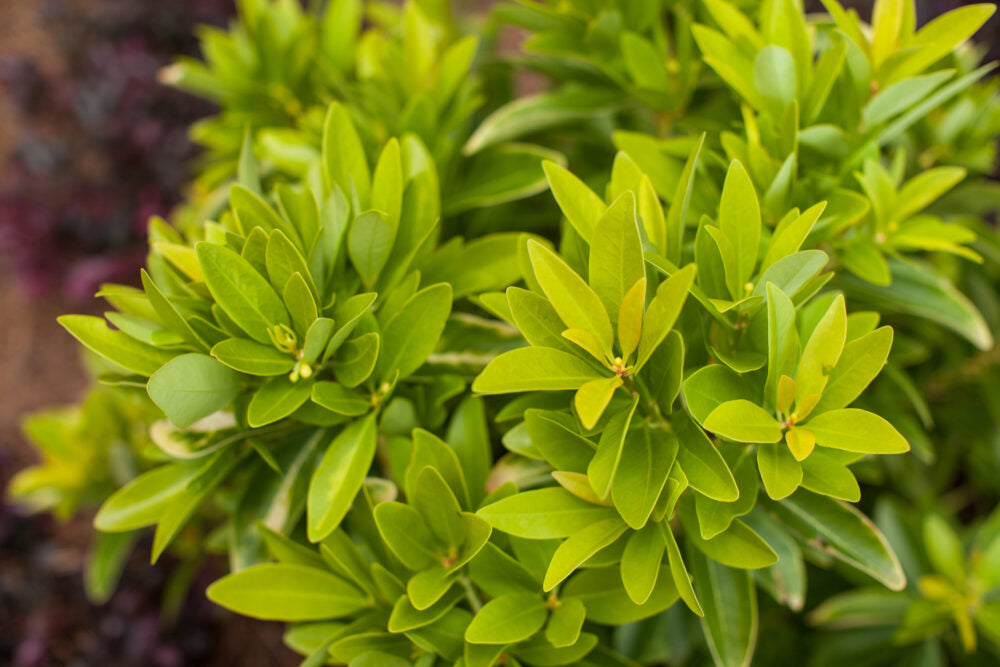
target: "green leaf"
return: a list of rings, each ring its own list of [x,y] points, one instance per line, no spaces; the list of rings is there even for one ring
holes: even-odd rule
[[[885,365],[893,341],[893,329],[887,325],[847,343],[841,356],[831,373],[822,393],[822,398],[813,411],[814,415],[846,407],[856,399],[879,373]]]
[[[705,420],[714,409],[725,402],[740,399],[750,400],[755,397],[755,392],[745,378],[723,364],[713,364],[699,369],[690,375],[683,383],[683,393],[687,409],[698,422],[704,424]]]
[[[190,482],[177,496],[171,499],[158,520],[151,550],[151,562],[155,563],[166,548],[183,528],[201,504],[230,473],[242,457],[234,448],[228,448],[205,460],[195,479]]]
[[[419,512],[436,538],[451,549],[457,549],[465,539],[464,526],[461,517],[461,508],[454,494],[439,472],[432,467],[426,466],[418,473],[410,502]]]
[[[624,297],[621,307],[617,315],[617,326],[619,345],[623,359],[628,360],[639,345],[643,321],[643,312],[645,307],[646,279],[642,278],[634,284]]]
[[[593,443],[555,419],[555,415],[538,409],[529,409],[524,413],[525,424],[532,443],[542,455],[556,470],[565,471],[584,472],[595,452]]]
[[[779,500],[791,495],[801,484],[803,477],[803,467],[784,443],[780,442],[776,444],[762,444],[757,447],[757,461],[763,483],[768,494],[772,499]]]
[[[271,378],[260,387],[254,394],[247,408],[247,421],[250,426],[256,428],[275,422],[291,414],[309,400],[313,383],[305,380],[293,382],[286,376],[277,376]]]
[[[629,537],[623,552],[620,566],[623,585],[628,597],[638,605],[644,604],[649,598],[655,586],[660,572],[665,545],[659,524],[650,523],[643,529],[632,533]]]
[[[551,539],[568,537],[592,524],[605,519],[617,517],[617,512],[610,508],[587,503],[560,487],[552,487],[518,493],[480,509],[477,514],[488,521],[494,528],[509,534],[530,539]]]
[[[374,285],[391,252],[396,230],[380,211],[368,211],[355,218],[348,232],[348,252],[352,262],[366,287]]]
[[[613,332],[608,314],[597,294],[560,257],[544,246],[532,240],[528,244],[528,250],[536,278],[554,308],[568,328],[585,330],[595,337],[605,354],[610,355],[613,341]]]
[[[592,380],[582,385],[575,394],[574,403],[577,413],[585,429],[592,430],[603,414],[615,391],[624,383],[618,375],[612,377]]]
[[[474,396],[467,396],[462,400],[454,411],[446,434],[448,444],[455,454],[461,466],[462,485],[454,482],[444,475],[460,499],[467,495],[469,500],[465,507],[478,507],[486,492],[486,483],[493,461],[489,427],[484,400]],[[465,483],[468,487],[467,494],[464,493]],[[435,467],[444,474],[440,465]]]
[[[665,610],[678,599],[678,594],[671,578],[662,576],[657,579],[653,591],[644,604],[640,605],[632,601],[626,592],[615,566],[584,569],[573,576],[561,589],[560,598],[564,600],[573,598],[580,599],[586,607],[588,621],[604,625],[619,626],[653,616]]]
[[[282,291],[283,301],[291,318],[294,330],[299,335],[304,337],[305,333],[317,318],[318,314],[318,307],[306,281],[300,273],[294,273],[289,279]]]
[[[680,596],[691,610],[698,616],[703,617],[704,612],[692,585],[678,545],[669,524],[665,523],[659,525],[661,536],[666,546],[671,574]]]
[[[803,350],[796,373],[796,403],[800,405],[811,396],[821,394],[828,381],[828,375],[837,364],[843,350],[846,339],[846,309],[843,296],[838,294],[813,330]]]
[[[93,545],[87,563],[85,574],[85,586],[88,599],[94,604],[104,604],[112,595],[134,545],[139,536],[139,532],[108,533],[98,532],[93,537]]]
[[[329,446],[312,476],[309,486],[307,506],[308,514],[308,536],[311,542],[319,542],[336,529],[351,506],[370,468],[375,454],[376,432],[374,416],[370,415],[363,419],[353,422],[342,430]]]
[[[140,272],[143,287],[150,304],[166,327],[180,334],[184,339],[198,348],[206,349],[207,345],[198,333],[194,331],[189,323],[173,303],[158,287],[146,271],[143,268]],[[189,248],[193,254],[194,250]]]
[[[548,614],[547,608],[539,596],[527,593],[510,593],[490,600],[477,613],[465,631],[465,641],[474,644],[511,644],[527,639],[543,628]]]
[[[855,408],[847,408],[825,412],[808,420],[806,426],[816,437],[816,444],[823,446],[853,452],[879,454],[903,453],[910,450],[908,442],[890,423],[879,415]]]
[[[678,182],[666,221],[666,247],[660,249],[672,264],[679,265],[681,261],[682,249],[687,215],[693,191],[694,175],[705,139],[706,134],[702,133],[696,145],[688,157]]]
[[[553,556],[545,575],[543,586],[544,591],[549,592],[592,556],[615,541],[629,528],[619,517],[612,517],[591,524],[573,534],[558,547]]]
[[[370,332],[346,342],[339,350],[332,363],[332,367],[337,380],[343,386],[352,388],[356,387],[366,380],[373,372],[379,355],[380,339],[378,333]]]
[[[202,418],[228,406],[241,389],[240,377],[237,373],[207,355],[191,353],[176,357],[164,365],[151,376],[147,385],[149,396],[177,427],[185,428]]]
[[[174,356],[172,352],[164,351],[138,341],[122,332],[110,329],[104,320],[97,317],[82,315],[65,315],[58,318],[59,323],[87,348],[118,365],[126,369],[145,376],[151,375]]]
[[[623,32],[620,42],[622,54],[624,58],[626,67],[631,77],[639,87],[659,91],[669,91],[671,82],[669,75],[662,56],[650,41],[633,32]]]
[[[339,577],[328,572],[300,565],[266,563],[258,565],[226,576],[210,585],[205,594],[215,603],[243,615],[265,620],[303,621],[347,617],[370,606],[370,600],[359,590]]]
[[[288,326],[292,323],[281,299],[264,277],[259,274],[249,263],[229,248],[201,241],[195,247],[207,286],[216,302],[235,323],[256,341],[266,345],[270,344],[268,329],[281,324]]]
[[[944,575],[959,587],[966,585],[968,574],[965,567],[966,559],[965,551],[960,538],[949,524],[937,514],[930,514],[925,517],[922,528],[924,548],[935,571]]]
[[[269,234],[265,255],[265,263],[269,280],[276,293],[287,289],[286,284],[297,272],[305,282],[313,299],[318,298],[319,294],[311,276],[307,263],[293,243],[279,230],[274,230]]]
[[[924,264],[892,259],[889,264],[892,275],[891,285],[880,287],[849,276],[843,278],[843,284],[848,294],[884,313],[899,313],[921,317],[950,329],[963,336],[981,350],[987,350],[993,348],[993,336],[982,315],[971,301],[931,267]]]
[[[527,347],[508,351],[491,361],[473,383],[473,391],[485,394],[496,394],[526,391],[552,391],[577,389],[590,380],[600,379],[604,376],[592,366],[575,355],[560,350],[543,347]]]
[[[352,200],[351,193],[355,192],[360,203],[364,206],[369,200],[371,189],[371,177],[363,145],[345,107],[339,103],[333,103],[329,108],[324,125],[322,141],[322,164],[324,181],[329,192],[336,184]]]
[[[692,263],[676,272],[660,284],[646,311],[640,339],[635,367],[636,371],[643,367],[673,327],[686,301],[688,293],[693,283],[697,267]]]
[[[698,528],[696,510],[693,499],[688,495],[682,497],[679,505],[681,518],[688,541],[711,559],[729,567],[744,569],[758,569],[768,567],[777,562],[777,556],[767,543],[741,520],[735,520],[728,529],[709,540],[702,539]]]
[[[631,191],[627,191],[617,198],[597,221],[591,239],[589,258],[589,277],[590,285],[599,297],[608,315],[613,318],[617,317],[626,293],[641,279],[645,277],[645,273],[641,239],[639,234],[635,198]],[[548,293],[546,283],[536,270],[536,276],[555,307],[562,314],[559,303]],[[567,321],[567,326],[588,329],[583,319],[576,319],[573,324]],[[533,255],[533,264],[537,263]]]
[[[279,351],[270,345],[264,345],[250,340],[239,338],[229,338],[218,343],[212,347],[211,353],[218,361],[235,370],[249,375],[262,376],[280,375],[291,371],[295,365],[295,359],[288,355]]]
[[[930,21],[918,30],[911,41],[913,49],[906,49],[889,58],[882,69],[888,73],[879,72],[880,77],[888,81],[899,80],[918,73],[937,62],[971,37],[995,13],[995,6],[990,3],[966,5],[947,12]]]
[[[94,519],[94,527],[101,532],[123,532],[130,531],[156,523],[171,500],[177,496],[202,469],[201,462],[186,462],[159,466],[137,477],[108,497],[101,506]]]
[[[367,400],[360,394],[336,383],[323,381],[314,384],[311,391],[311,399],[319,405],[339,414],[350,416],[357,416],[365,414],[372,408],[371,402]]]
[[[777,517],[807,541],[814,541],[821,537],[824,542],[824,551],[847,564],[873,577],[893,590],[902,590],[906,584],[906,579],[898,560],[885,539],[870,520],[850,505],[827,497],[801,490],[779,503],[769,503],[769,507]]]
[[[561,602],[552,610],[545,628],[545,639],[553,646],[558,648],[571,646],[577,642],[586,614],[585,606],[579,599],[573,598]]]
[[[509,102],[492,113],[480,124],[461,150],[466,155],[471,155],[486,147],[577,120],[587,120],[611,111],[621,102],[616,95],[590,87],[568,87],[560,90],[548,91]]]
[[[696,24],[691,29],[694,38],[703,56],[705,63],[712,67],[721,78],[750,104],[758,109],[762,106],[754,84],[753,63],[738,47],[719,32],[705,26]]]
[[[779,381],[782,376],[793,376],[799,355],[799,346],[795,307],[790,298],[773,283],[767,283],[768,361],[765,383],[765,404],[772,408],[778,405],[778,393]]]
[[[710,539],[727,529],[735,518],[745,515],[755,506],[759,487],[759,482],[756,463],[751,448],[734,446],[729,451],[737,453],[732,469],[739,491],[739,498],[732,502],[720,502],[701,494],[695,496],[696,510],[701,536],[705,539]]]
[[[386,220],[393,229],[398,227],[401,211],[404,186],[399,141],[395,138],[391,138],[384,147],[375,168],[372,181],[371,208],[386,215]]]
[[[689,549],[688,554],[692,567],[696,592],[703,605],[704,614],[701,624],[710,652],[716,665],[723,667],[745,667],[751,663],[757,639],[758,615],[756,592],[750,573],[728,567],[703,556],[697,550]]]
[[[322,358],[324,362],[331,357],[348,338],[353,331],[361,317],[365,314],[378,297],[377,293],[363,293],[351,297],[343,302],[336,305],[333,318],[338,327],[327,345]]]
[[[407,496],[413,496],[416,492],[416,486],[418,477],[425,467],[430,466],[440,474],[461,502],[468,506],[469,500],[466,478],[457,451],[433,434],[423,429],[417,428],[412,431],[413,449],[409,464],[405,472],[404,487]]]
[[[705,419],[704,426],[708,430],[736,442],[753,443],[778,443],[782,437],[782,427],[769,413],[759,406],[745,399],[738,399],[723,403],[714,409]]]
[[[757,53],[754,63],[754,80],[756,89],[772,117],[776,119],[780,118],[787,107],[796,96],[797,86],[796,72],[794,59],[787,49],[772,44],[764,48]]]
[[[779,224],[773,234],[763,261],[762,260],[760,268],[763,273],[777,261],[798,251],[801,246],[825,210],[827,205],[824,201],[813,206],[802,213],[790,219],[788,223],[784,225]],[[764,281],[757,281],[759,286]]]
[[[302,347],[302,360],[308,364],[313,364],[317,361],[329,342],[334,333],[335,325],[334,320],[323,317],[318,318],[308,327]]]
[[[757,260],[760,242],[761,230],[760,210],[756,192],[749,174],[738,161],[733,161],[727,173],[720,201],[719,218],[719,227],[722,232],[732,243],[735,251],[736,269],[736,283],[741,286],[748,281],[753,274]]]
[[[799,612],[804,606],[807,586],[806,577],[806,568],[801,549],[789,531],[785,528],[770,514],[758,507],[744,519],[750,527],[765,539],[778,555],[778,562],[772,567],[753,572],[755,582],[769,592],[776,601],[794,611]]]
[[[374,516],[379,533],[389,548],[405,566],[412,570],[419,571],[441,565],[441,560],[437,552],[437,544],[417,510],[412,507],[398,502],[382,502],[375,505]]]
[[[381,349],[376,366],[376,375],[383,381],[387,380],[398,370],[400,379],[409,377],[426,361],[437,345],[451,309],[452,301],[451,286],[445,283],[439,283],[420,290],[409,299],[399,312],[392,317],[383,327],[381,339]]]
[[[251,234],[253,229],[259,228],[268,234],[275,228],[284,229],[294,236],[294,231],[287,225],[285,221],[264,199],[242,185],[234,184],[230,188],[229,195],[231,208],[240,228],[244,234]]]
[[[679,415],[671,422],[680,444],[677,455],[677,459],[691,487],[710,498],[724,502],[731,502],[738,499],[739,491],[732,473],[720,453],[701,429],[683,415]]]
[[[637,396],[628,408],[621,410],[610,417],[601,435],[597,450],[587,467],[587,475],[591,486],[599,498],[607,499],[612,490],[613,482],[619,468],[630,423],[638,404]]]
[[[471,209],[492,207],[531,196],[546,190],[548,186],[542,165],[550,162],[565,163],[565,157],[559,152],[531,144],[507,143],[478,153],[463,164],[463,178],[444,203],[444,213],[450,216]]]
[[[464,597],[464,591],[459,587],[451,587],[448,592],[432,605],[424,610],[417,609],[405,595],[398,598],[392,609],[388,622],[387,628],[390,632],[397,633],[406,632],[429,625],[440,619]]]
[[[553,348],[565,351],[573,351],[573,347],[561,334],[567,329],[558,314],[547,299],[533,292],[516,287],[509,287],[506,293],[508,303],[514,323],[528,342],[534,346]]]
[[[614,504],[627,524],[634,530],[639,530],[645,525],[661,495],[678,450],[678,441],[672,432],[664,429],[654,429],[648,426],[641,426],[629,430],[625,437],[620,463],[612,484],[612,496]]]
[[[553,162],[543,162],[543,168],[554,197],[571,225],[585,241],[590,241],[594,229],[606,208],[603,200],[573,174],[563,167]]]
[[[836,498],[853,502],[860,500],[861,494],[858,482],[844,460],[845,453],[835,450],[821,447],[815,450],[802,462],[803,474],[802,486],[811,491]],[[853,458],[855,455],[845,455]]]
[[[896,206],[892,212],[892,220],[905,220],[924,209],[939,198],[946,192],[963,180],[967,172],[963,167],[944,166],[930,169],[918,174],[905,183],[897,193]]]
[[[918,102],[926,98],[940,85],[954,76],[955,70],[945,70],[925,75],[912,77],[887,86],[874,95],[862,110],[862,121],[869,126],[874,126],[882,123],[903,112],[912,108]]]

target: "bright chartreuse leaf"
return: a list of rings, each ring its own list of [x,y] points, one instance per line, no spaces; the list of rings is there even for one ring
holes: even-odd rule
[[[551,161],[545,161],[542,165],[550,187],[557,202],[572,226],[586,241],[590,240],[593,230],[606,207],[603,200],[573,174],[563,167]]]
[[[821,413],[846,407],[856,399],[879,373],[887,361],[893,338],[893,331],[891,327],[882,327],[847,343],[837,364],[830,373],[827,383],[823,390],[821,399],[812,412],[817,415]]]
[[[808,420],[805,427],[815,435],[817,445],[853,452],[876,454],[894,454],[909,451],[910,447],[905,438],[884,418],[873,413],[854,408],[844,408],[823,413]]]
[[[761,221],[759,204],[752,181],[744,166],[735,160],[730,166],[726,176],[720,201],[719,216],[719,229],[732,244],[735,254],[735,284],[742,286],[749,281],[757,261],[761,235]]]
[[[689,264],[676,272],[660,284],[654,297],[647,308],[642,327],[642,331],[638,346],[637,359],[635,365],[636,370],[640,369],[649,359],[673,327],[682,310],[694,280],[696,269],[695,265]]]
[[[575,390],[592,380],[605,377],[591,365],[574,355],[557,349],[542,347],[527,347],[509,351],[492,360],[472,384],[473,391],[485,394],[495,394],[528,391],[544,391]]]
[[[623,382],[622,378],[617,375],[609,378],[591,380],[581,386],[575,394],[574,403],[577,413],[585,429],[592,430],[604,412],[616,389],[622,386]]]
[[[439,283],[417,291],[383,327],[379,354],[375,370],[377,376],[384,382],[398,370],[400,379],[410,376],[426,361],[437,345],[451,309],[452,301],[451,286],[445,283]]]
[[[618,517],[612,517],[592,523],[570,536],[557,548],[547,569],[543,583],[543,590],[549,592],[592,556],[618,539],[629,527]]]
[[[65,315],[58,318],[59,323],[85,346],[105,358],[122,367],[141,375],[150,376],[175,355],[171,353],[143,343],[122,332],[110,329],[102,318],[83,315]]]
[[[627,541],[621,559],[621,577],[625,590],[632,601],[640,605],[647,601],[653,590],[660,573],[663,556],[666,548],[664,539],[660,532],[660,524],[649,523],[641,530],[632,532]]]
[[[599,297],[611,319],[617,317],[625,296],[637,281],[645,277],[645,268],[636,212],[636,201],[632,191],[626,191],[614,201],[597,221],[591,238],[589,258],[589,284]],[[548,292],[545,282],[539,277],[542,286],[558,311],[559,305]],[[581,326],[567,322],[567,326]]]
[[[678,440],[671,431],[644,426],[632,427],[626,435],[623,446],[621,460],[612,483],[612,496],[614,504],[627,524],[634,530],[640,530],[650,517],[665,485],[678,449]]]
[[[706,429],[733,441],[749,443],[777,443],[782,437],[782,428],[778,421],[759,406],[745,399],[737,399],[720,404],[706,418],[704,424]]]
[[[803,476],[802,466],[785,444],[780,442],[775,444],[762,444],[757,447],[757,463],[764,486],[768,494],[772,499],[779,500],[792,494],[801,484]]]
[[[552,305],[568,329],[578,328],[589,332],[599,343],[604,354],[610,356],[613,340],[613,333],[608,313],[597,293],[556,254],[544,246],[532,240],[528,242],[528,249],[535,276]]]
[[[295,365],[295,359],[291,356],[276,349],[271,345],[266,345],[242,338],[229,338],[214,345],[211,350],[212,356],[227,366],[235,370],[249,375],[266,376],[279,375],[291,371]]]
[[[596,522],[618,516],[614,509],[588,503],[578,498],[561,487],[552,487],[522,492],[489,505],[479,510],[477,514],[488,521],[496,529],[509,534],[530,539],[549,539],[567,537]]]
[[[291,414],[309,400],[313,383],[304,379],[293,381],[288,376],[275,376],[266,381],[261,387],[256,390],[247,407],[247,421],[250,426],[257,428],[277,421],[286,417]]]
[[[226,576],[210,585],[205,594],[215,603],[244,615],[266,620],[301,621],[339,618],[351,615],[370,606],[370,600],[358,589],[343,579],[329,572],[301,565],[265,563]]]
[[[235,323],[257,342],[268,345],[271,341],[267,331],[277,325],[289,326],[291,322],[282,300],[265,278],[245,260],[229,248],[202,241],[195,246],[207,286],[216,302]]]
[[[478,611],[464,633],[465,641],[474,644],[511,644],[527,639],[543,628],[548,615],[548,610],[540,596],[527,593],[510,593],[490,600]]]
[[[348,511],[370,468],[375,453],[376,439],[375,419],[372,415],[351,423],[341,431],[326,450],[310,481],[308,492],[308,534],[310,541],[317,542],[323,539],[335,529]]]

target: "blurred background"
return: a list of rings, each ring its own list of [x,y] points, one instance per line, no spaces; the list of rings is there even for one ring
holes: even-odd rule
[[[150,215],[167,215],[181,199],[196,153],[186,134],[191,123],[213,111],[205,102],[157,83],[157,72],[179,54],[196,55],[195,25],[224,25],[235,10],[231,0],[0,0],[0,390],[0,490],[16,471],[35,461],[19,427],[27,412],[80,399],[87,384],[76,346],[54,320],[59,313],[99,311],[91,296],[104,281],[135,283],[145,254],[144,233]],[[87,602],[81,572],[91,537],[88,516],[60,523],[47,514],[30,516],[7,502],[0,494],[0,665],[32,666],[53,665],[297,665],[295,656],[281,645],[279,628],[228,615],[205,600],[203,590],[218,572],[194,572],[164,564],[149,566],[141,548],[130,561],[116,595],[99,608]],[[1000,21],[995,17],[976,38],[990,49],[990,60],[1000,56]],[[966,3],[955,0],[920,0],[920,22]],[[844,2],[868,16],[871,2]]]

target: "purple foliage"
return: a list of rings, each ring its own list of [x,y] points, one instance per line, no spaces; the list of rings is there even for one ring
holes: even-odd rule
[[[85,9],[70,0],[48,0],[40,6],[41,18],[63,63],[59,76],[50,75],[34,60],[23,55],[0,62],[0,86],[19,111],[18,145],[0,174],[0,244],[6,260],[32,294],[58,289],[72,298],[87,299],[101,281],[132,279],[144,254],[143,239],[148,216],[167,213],[180,199],[194,150],[186,135],[190,123],[212,111],[205,102],[157,84],[156,72],[179,54],[196,52],[193,28],[198,23],[222,23],[232,10],[231,0],[103,0],[86,4]]]

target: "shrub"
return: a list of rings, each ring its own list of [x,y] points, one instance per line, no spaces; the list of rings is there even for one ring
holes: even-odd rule
[[[177,229],[154,219],[142,289],[107,285],[108,319],[66,315],[61,323],[89,349],[120,367],[100,380],[149,399],[164,416],[149,424],[151,468],[105,499],[94,521],[99,532],[132,534],[153,526],[154,561],[182,532],[227,555],[232,572],[209,587],[210,599],[241,614],[289,623],[285,641],[311,664],[620,665],[711,660],[726,665],[782,662],[793,649],[820,666],[863,657],[867,664],[973,664],[1000,656],[1000,523],[995,480],[975,469],[996,470],[994,410],[976,407],[969,395],[995,390],[996,234],[987,217],[996,207],[996,187],[985,178],[993,165],[994,87],[965,42],[994,10],[981,4],[954,11],[917,30],[912,3],[879,1],[871,29],[830,0],[828,16],[804,16],[796,2],[522,3],[498,9],[492,20],[529,30],[523,53],[504,67],[543,71],[553,86],[536,96],[510,100],[503,69],[480,54],[441,1],[367,7],[370,28],[360,33],[360,3],[336,0],[314,16],[284,2],[244,2],[240,25],[203,35],[208,66],[186,61],[168,76],[219,99],[224,112],[204,126],[209,159],[196,181],[204,186]],[[834,640],[801,640],[780,605],[836,632]]]

